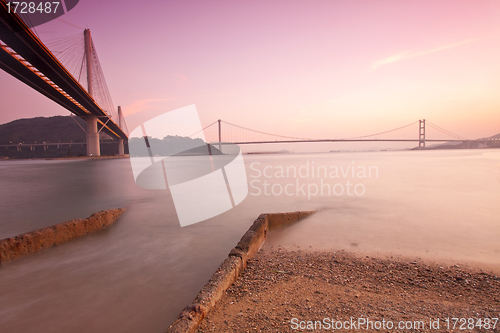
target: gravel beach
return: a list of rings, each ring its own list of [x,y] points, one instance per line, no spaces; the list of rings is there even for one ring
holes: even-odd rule
[[[494,328],[495,318],[500,318],[500,277],[477,268],[468,268],[456,265],[450,266],[399,258],[389,259],[356,255],[345,251],[323,252],[294,251],[277,248],[262,249],[249,263],[247,267],[198,328],[198,332],[288,332],[307,331],[311,332],[328,331],[435,332],[500,332],[500,321]]]

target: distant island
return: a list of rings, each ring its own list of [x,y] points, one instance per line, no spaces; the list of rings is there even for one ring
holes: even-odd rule
[[[446,142],[434,144],[427,144],[424,149],[427,150],[452,149],[471,149],[494,148],[500,148],[500,139],[500,134],[498,134],[490,137],[473,140],[469,142],[463,141],[465,142]],[[495,142],[490,142],[492,141],[486,143],[485,141],[490,139],[499,139],[499,141]],[[411,150],[418,150],[420,147],[416,147]]]
[[[193,139],[188,137],[178,136],[172,136],[168,135],[162,139],[152,137],[148,137],[148,142],[151,148],[151,151],[154,156],[184,156],[215,155],[220,155],[223,153],[213,145],[208,145],[206,142],[199,138]],[[144,157],[149,156],[149,152],[146,148],[145,138],[129,138],[129,148],[131,157]]]

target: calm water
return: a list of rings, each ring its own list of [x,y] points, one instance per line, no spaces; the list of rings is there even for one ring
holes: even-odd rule
[[[128,160],[34,161],[0,161],[0,239],[75,218],[84,218],[97,211],[126,206],[127,211],[115,225],[104,231],[1,266],[0,271],[0,326],[4,332],[163,332],[184,306],[190,303],[201,288],[256,217],[263,212],[318,209],[318,214],[271,235],[269,244],[293,248],[345,250],[384,255],[401,255],[448,262],[472,264],[500,272],[500,150],[463,150],[457,151],[430,151],[278,155],[245,155],[250,186],[248,198],[234,209],[207,221],[180,228],[169,191],[139,189],[135,184]]]

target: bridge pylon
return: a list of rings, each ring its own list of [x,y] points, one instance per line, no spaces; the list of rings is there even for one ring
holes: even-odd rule
[[[86,115],[87,129],[87,133],[86,137],[87,147],[87,156],[100,156],[100,146],[99,133],[97,130],[97,116],[93,115]],[[87,72],[87,77],[88,91],[89,95],[93,98],[92,74],[92,44],[91,37],[89,29],[84,29],[84,38],[85,52]]]
[[[218,137],[219,141],[218,146],[219,146],[219,150],[222,151],[221,146],[221,119],[218,119]]]
[[[120,128],[123,128],[124,123],[123,121],[123,117],[122,113],[121,106],[118,106],[118,124]],[[120,138],[119,137],[118,144],[118,154],[120,155],[124,155],[124,139]]]
[[[425,149],[425,119],[421,120],[419,120],[419,149]]]

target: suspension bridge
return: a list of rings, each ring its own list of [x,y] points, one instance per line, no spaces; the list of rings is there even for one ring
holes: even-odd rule
[[[208,125],[198,132],[191,135],[193,138],[202,131],[212,138],[218,136],[218,140],[213,141],[220,143],[249,144],[294,143],[335,142],[402,142],[418,142],[418,149],[425,149],[427,142],[439,142],[462,143],[464,148],[477,148],[479,143],[485,146],[498,146],[500,143],[500,138],[491,138],[469,139],[449,131],[424,119],[400,127],[389,130],[368,135],[338,138],[311,138],[287,136],[252,129],[222,120],[218,120]],[[214,135],[213,131],[218,131]]]
[[[71,112],[86,121],[86,148],[88,156],[100,156],[100,142],[99,135],[101,131],[118,140],[119,154],[124,155],[124,140],[128,139],[127,129],[120,107],[115,111],[89,30],[87,28],[79,39],[81,43],[76,43],[70,38],[63,39],[56,42],[62,48],[57,57],[49,49],[25,23],[28,17],[22,18],[15,13],[9,12],[5,1],[0,1],[0,68]],[[66,61],[66,66],[61,63]],[[73,68],[72,72],[67,68]]]
[[[17,14],[8,13],[5,1],[0,1],[0,68],[86,121],[86,142],[74,143],[29,143],[21,145],[33,149],[42,145],[45,151],[50,145],[85,145],[88,156],[100,156],[100,144],[99,135],[101,131],[118,140],[119,154],[124,155],[124,140],[128,140],[128,132],[120,107],[115,111],[89,30],[85,30],[83,34],[66,37],[47,43],[53,51],[40,40],[34,30],[30,30],[23,20]],[[464,148],[475,148],[480,143],[487,146],[498,145],[500,139],[488,138],[471,140],[451,132],[429,121],[421,120],[393,129],[368,135],[349,137],[310,138],[281,135],[252,129],[222,120],[218,120],[205,127],[202,131],[207,132],[216,129],[219,143],[254,144],[317,142],[353,142],[372,141],[401,142],[418,142],[419,149],[424,149],[427,142],[462,142]],[[4,147],[13,146],[20,150],[21,144],[3,145]]]

